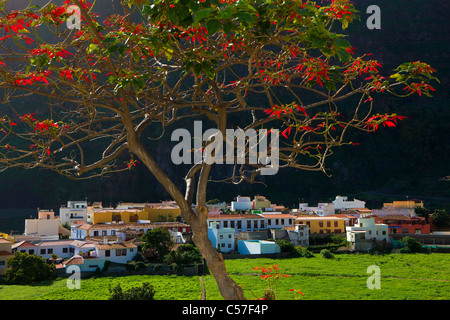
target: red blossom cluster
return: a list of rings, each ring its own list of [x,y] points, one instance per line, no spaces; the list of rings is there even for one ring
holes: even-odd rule
[[[305,69],[303,77],[307,82],[314,81],[319,85],[323,87],[322,80],[329,80],[328,72],[329,70],[327,63],[319,58],[312,57],[310,58],[305,58],[298,66],[294,68],[297,72],[301,72]]]
[[[359,57],[354,61],[352,62],[344,72],[344,74],[351,74],[349,75],[357,74],[361,75],[362,73],[379,72],[377,68],[378,67],[382,67],[382,65],[375,60],[364,61],[363,59]]]
[[[331,0],[331,4],[330,7],[325,9],[324,11],[334,19],[351,19],[353,15],[353,13],[350,9],[349,0]]]
[[[366,125],[363,127],[368,129],[368,131],[376,131],[381,123],[384,126],[391,127],[395,127],[397,123],[397,121],[400,121],[406,119],[407,117],[394,114],[392,115],[382,115],[378,114],[369,118],[365,121]]]
[[[30,72],[27,74],[19,74],[17,79],[14,82],[15,85],[31,85],[35,83],[36,82],[43,82],[47,84],[49,84],[47,77],[51,75],[51,71],[49,70],[44,70],[46,71],[34,72]]]

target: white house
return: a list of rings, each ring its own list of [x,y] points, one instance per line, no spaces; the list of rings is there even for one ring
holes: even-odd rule
[[[346,229],[347,241],[351,243],[354,248],[362,250],[370,249],[375,241],[384,241],[389,242],[388,225],[386,224],[376,224],[374,218],[359,218],[357,223],[353,226],[347,226]]]
[[[226,253],[235,250],[235,228],[219,228],[219,223],[216,222],[211,224],[211,227],[208,228],[208,236],[213,246],[221,252]]]
[[[68,201],[67,206],[61,206],[59,216],[61,225],[66,223],[70,226],[76,223],[87,223],[87,208],[88,206],[87,201]]]
[[[25,219],[25,226],[24,235],[29,236],[43,236],[47,239],[58,240],[59,228],[60,222],[58,218],[55,218],[53,211],[43,210],[38,210],[38,219]]]
[[[270,229],[280,229],[286,227],[293,227],[294,225],[294,218],[296,218],[289,214],[284,214],[280,212],[271,212],[269,213],[268,212],[261,214],[257,214],[260,216],[266,219],[267,219],[267,227]]]
[[[126,263],[132,260],[137,253],[137,246],[130,242],[126,242],[122,241],[120,237],[118,237],[116,242],[109,242],[105,240],[103,243],[97,244],[95,246],[95,257],[108,260],[112,262],[119,263]]]
[[[308,214],[315,214],[319,216],[327,216],[335,214],[335,205],[332,203],[318,203],[318,207],[311,207],[306,203],[300,203],[299,206],[299,211],[304,212]]]
[[[209,227],[213,227],[217,221],[219,228],[231,228],[235,229],[236,233],[241,232],[256,231],[267,230],[267,219],[256,214],[222,214],[218,215],[216,214],[208,215],[207,223]]]
[[[365,208],[365,203],[367,202],[356,199],[352,200],[354,201],[349,201],[347,196],[336,196],[335,200],[333,201],[332,201],[336,210],[348,210],[352,209]]]
[[[82,241],[76,240],[57,240],[55,241],[44,241],[34,244],[30,242],[26,241],[21,241],[17,243],[13,244],[13,252],[23,252],[40,256],[46,259],[50,259],[52,255],[56,255],[60,258],[71,258],[74,254],[85,255],[94,250],[96,246],[91,242]]]
[[[308,225],[304,224],[297,224],[293,227],[287,228],[286,227],[288,235],[290,241],[296,246],[309,246],[309,229]]]
[[[231,211],[244,210],[252,210],[253,206],[253,203],[249,197],[238,196],[236,200],[231,202]]]

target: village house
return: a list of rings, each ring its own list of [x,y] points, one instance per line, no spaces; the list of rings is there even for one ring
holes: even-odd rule
[[[376,242],[383,242],[388,243],[389,241],[388,225],[384,224],[376,224],[374,218],[359,218],[357,224],[351,227],[346,227],[346,236],[347,240],[350,244],[351,248],[357,251],[364,251],[372,249],[376,244]]]
[[[294,219],[295,217],[290,214],[284,214],[280,212],[265,212],[258,214],[258,215],[266,219],[267,219],[267,228],[270,229],[281,229],[285,227],[293,227],[294,225]]]
[[[59,216],[60,222],[62,225],[66,224],[70,226],[74,224],[85,223],[87,222],[87,209],[88,205],[87,201],[68,201],[66,206],[61,206]]]
[[[91,237],[120,236],[124,241],[129,237],[125,234],[131,231],[137,232],[136,236],[140,236],[150,230],[157,228],[163,228],[169,231],[172,235],[176,243],[185,243],[186,241],[184,234],[190,233],[190,226],[180,222],[152,222],[144,220],[136,223],[115,223],[74,225],[71,228],[71,239],[78,239],[83,240]]]
[[[216,226],[218,223],[218,228],[234,228],[238,234],[240,232],[255,231],[268,230],[267,219],[259,215],[255,214],[208,214],[207,222],[209,227]]]
[[[415,210],[416,207],[424,207],[423,200],[412,199],[411,200],[401,201],[394,201],[391,203],[384,203],[381,209],[372,209],[372,215],[378,216],[397,215],[404,215],[412,217],[416,217]]]
[[[335,200],[331,202],[334,204],[335,210],[348,210],[361,208],[365,208],[366,202],[361,200],[355,199],[351,201],[348,200],[348,197],[344,196],[336,196]]]
[[[53,211],[45,210],[38,210],[38,219],[25,219],[25,226],[24,235],[29,236],[40,236],[41,239],[52,240],[58,240],[59,236],[60,230],[63,229],[60,225],[60,219],[56,218]]]
[[[426,223],[426,219],[423,217],[411,217],[403,215],[395,215],[377,216],[373,215],[372,217],[374,218],[376,223],[380,224],[384,224],[388,225],[389,233],[390,234],[402,233],[407,234],[431,234],[430,224]]]
[[[261,240],[238,240],[237,245],[238,249],[238,253],[244,255],[267,254],[273,254],[281,252],[280,246],[273,241]]]
[[[0,239],[0,275],[2,275],[5,273],[7,265],[7,260],[12,257],[13,257],[14,253],[12,252],[12,248],[13,242],[5,239],[2,236]]]
[[[299,211],[305,213],[305,214],[321,216],[322,217],[331,215],[335,214],[335,208],[333,203],[318,203],[318,207],[311,207],[306,203],[300,203],[299,206]]]
[[[95,254],[90,255],[92,257],[109,260],[109,261],[117,263],[122,263],[124,264],[132,260],[138,251],[138,247],[131,242],[122,241],[121,237],[117,237],[117,241],[109,242],[106,238],[104,242],[95,245]]]
[[[208,231],[208,237],[214,247],[223,253],[228,253],[235,250],[235,228],[219,228],[219,222],[211,222]]]
[[[271,202],[263,196],[255,196],[253,200],[250,199],[250,197],[238,196],[235,201],[231,201],[231,211],[235,212],[239,210],[249,211],[254,210],[273,210],[272,207],[273,209]]]
[[[295,224],[304,224],[308,225],[310,234],[328,234],[335,233],[337,234],[345,232],[345,220],[342,218],[331,216],[320,217],[322,216],[297,215],[294,221]]]
[[[46,259],[51,259],[54,254],[59,258],[63,258],[64,259],[72,257],[75,253],[82,256],[87,254],[95,249],[95,245],[93,242],[76,240],[57,240],[55,241],[43,241],[36,243],[25,241],[21,241],[13,244],[12,249],[13,252],[19,252],[38,255]]]

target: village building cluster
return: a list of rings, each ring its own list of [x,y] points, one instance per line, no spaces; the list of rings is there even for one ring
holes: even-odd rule
[[[256,196],[252,199],[245,196],[238,196],[231,204],[214,202],[208,205],[208,236],[215,248],[225,254],[253,255],[258,254],[275,254],[280,252],[280,247],[275,240],[283,239],[291,242],[296,246],[309,247],[311,238],[335,234],[345,237],[348,242],[350,250],[365,251],[370,250],[377,243],[389,244],[393,234],[431,234],[430,225],[425,218],[416,216],[414,207],[423,207],[423,201],[411,200],[385,203],[381,209],[368,209],[365,202],[357,199],[350,200],[343,196],[338,196],[331,203],[319,203],[315,206],[311,206],[307,203],[299,203],[298,208],[287,208],[282,205],[274,204],[264,196]],[[85,271],[94,271],[98,268],[102,268],[106,261],[125,264],[132,260],[142,248],[141,236],[153,228],[163,228],[169,231],[175,243],[182,244],[191,242],[191,233],[190,226],[182,221],[180,209],[174,201],[165,201],[158,203],[119,203],[115,208],[102,206],[100,202],[90,204],[86,201],[68,201],[67,205],[61,206],[58,217],[52,210],[38,210],[38,219],[25,219],[25,232],[19,235],[0,234],[0,275],[4,272],[7,260],[17,252],[24,252],[41,256],[47,259],[57,258],[64,267],[77,264]]]

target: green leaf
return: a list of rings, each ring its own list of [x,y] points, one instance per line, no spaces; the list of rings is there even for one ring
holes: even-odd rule
[[[250,23],[254,22],[253,16],[246,12],[237,12],[237,17],[239,21],[244,22],[250,22]]]
[[[207,8],[205,9],[200,10],[196,12],[195,13],[195,23],[201,22],[203,20],[208,17],[208,15],[215,9],[213,8]]]
[[[221,25],[220,21],[216,19],[211,19],[206,22],[206,26],[208,31],[208,34],[211,35],[215,34],[219,29]]]

